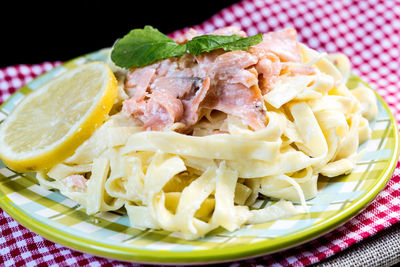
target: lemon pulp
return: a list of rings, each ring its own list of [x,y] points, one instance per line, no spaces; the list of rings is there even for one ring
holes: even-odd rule
[[[90,136],[93,132],[107,117],[117,95],[117,82],[115,76],[107,65],[101,62],[94,62],[77,67],[68,71],[41,86],[31,93],[15,108],[7,119],[2,124],[0,128],[0,156],[4,163],[10,168],[21,172],[42,170],[50,167],[66,158],[85,140]]]

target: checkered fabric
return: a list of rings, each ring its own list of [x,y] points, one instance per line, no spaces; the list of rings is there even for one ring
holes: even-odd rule
[[[240,2],[224,9],[203,23],[193,27],[204,32],[210,32],[217,28],[232,25],[238,25],[250,35],[294,26],[298,33],[300,41],[319,51],[334,52],[341,51],[348,55],[352,62],[354,73],[370,83],[389,105],[397,121],[400,122],[400,63],[398,59],[400,55],[400,2],[386,0],[354,1],[324,1],[292,0],[288,1],[272,0],[265,1],[250,0]],[[386,187],[370,205],[357,216],[333,231],[308,243],[284,251],[253,259],[231,263],[234,266],[250,265],[283,266],[304,266],[321,261],[391,226],[400,221],[400,164],[398,163],[393,176]],[[9,266],[19,266],[23,265],[34,266],[64,265],[73,266],[124,266],[128,264],[75,251],[47,240],[23,227],[0,209],[0,265]],[[45,62],[39,64],[10,66],[0,70],[0,103],[5,101],[10,95],[27,82],[62,63],[60,62]],[[182,29],[170,34],[173,36],[181,33],[188,29]]]

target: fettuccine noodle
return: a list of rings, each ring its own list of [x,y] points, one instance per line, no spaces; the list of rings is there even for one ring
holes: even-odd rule
[[[142,122],[120,110],[123,101],[128,98],[123,81],[124,74],[116,77],[120,79],[120,94],[113,113],[103,125],[66,160],[50,169],[47,173],[38,173],[37,177],[41,185],[47,188],[56,189],[82,206],[88,214],[125,209],[132,226],[140,228],[164,229],[186,239],[197,239],[219,227],[233,231],[247,224],[255,224],[290,216],[307,211],[306,200],[313,198],[318,193],[317,184],[319,176],[333,177],[350,173],[360,155],[358,151],[359,144],[369,139],[372,134],[368,123],[377,115],[376,96],[367,88],[362,85],[350,91],[346,85],[351,70],[339,70],[332,62],[340,55],[326,55],[299,44],[303,65],[315,69],[312,74],[280,75],[271,89],[262,96],[266,109],[266,127],[254,131],[237,116],[205,109],[200,120],[195,124],[191,135],[178,132],[180,125],[176,123],[162,131],[144,131]],[[280,200],[259,210],[251,207],[259,198],[268,198]]]

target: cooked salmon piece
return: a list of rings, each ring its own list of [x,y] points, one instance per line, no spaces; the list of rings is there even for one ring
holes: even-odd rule
[[[151,96],[152,96],[146,104],[146,111],[145,116],[143,120],[145,122],[144,129],[149,130],[161,130],[175,122],[177,122],[182,118],[183,112],[183,107],[182,102],[173,95],[170,91],[164,90],[158,90],[153,92]]]
[[[65,185],[69,188],[80,191],[85,191],[87,187],[87,179],[82,175],[78,174],[74,174],[74,175],[67,176],[63,181],[64,181]]]
[[[261,92],[258,85],[254,85],[249,88],[239,83],[231,83],[220,82],[215,85],[202,104],[202,107],[214,109],[239,117],[252,128],[255,130],[265,127],[266,118],[265,115],[266,109],[262,97]]]
[[[273,53],[279,57],[281,61],[297,62],[301,62],[302,58],[297,40],[297,35],[296,30],[292,28],[282,30],[263,34],[263,41],[254,46],[250,47],[249,51],[254,55],[261,59],[266,53]]]
[[[217,56],[212,64],[210,64],[209,73],[210,77],[211,77],[215,80],[219,80],[240,79],[240,76],[242,76],[245,69],[257,63],[257,57],[245,51],[230,51]]]
[[[187,56],[179,59],[171,59],[163,60],[146,68],[154,70],[154,73],[149,82],[145,91],[145,98],[139,98],[135,95],[131,99],[123,101],[123,112],[133,115],[142,121],[146,130],[161,130],[173,123],[182,121],[188,128],[197,122],[199,115],[199,105],[207,93],[209,86],[209,77],[197,77],[200,73],[204,73],[199,67],[197,63],[193,65],[196,62],[194,56]],[[127,79],[141,77],[146,80],[142,82],[133,82],[136,84],[147,84],[149,76],[129,74]],[[138,72],[138,69],[132,69],[131,72]],[[129,79],[125,84],[130,84]],[[146,73],[150,74],[150,70]]]
[[[259,86],[263,95],[269,92],[270,91],[277,80],[281,72],[282,68],[282,64],[279,58],[275,54],[271,53],[267,53],[261,57],[258,61],[255,67],[259,74]]]
[[[210,34],[219,35],[229,36],[232,35],[237,35],[241,37],[245,37],[247,36],[245,32],[241,30],[241,28],[237,26],[229,26],[225,27],[217,29],[213,32]]]
[[[258,86],[258,74],[254,66],[258,61],[257,57],[245,51],[230,51],[222,54],[216,57],[214,61],[210,66],[208,73],[211,78],[211,88],[209,92],[201,106],[206,108],[218,110],[241,118],[251,127],[256,130],[265,126],[265,108],[261,92]]]
[[[134,99],[139,100],[141,100],[145,98],[146,92],[151,80],[156,72],[156,68],[152,66],[151,67],[147,67],[134,69],[134,70],[129,73],[125,84],[125,88],[127,93],[129,97],[134,97]]]
[[[175,97],[180,99],[191,92],[194,89],[192,88],[197,86],[197,84],[201,79],[202,78],[186,76],[188,77],[178,77],[174,76],[172,77],[168,77],[164,76],[166,77],[160,77],[154,80],[154,82],[152,83],[150,88],[152,92],[161,90],[164,91],[168,91],[175,96]]]
[[[152,93],[150,98],[146,100],[141,100],[137,101],[136,99],[132,98],[123,102],[123,107],[122,112],[132,115],[142,121],[144,124],[143,128],[146,130],[161,130],[175,122],[179,121],[182,117],[183,113],[183,107],[182,102],[173,95],[170,91],[166,90],[157,90]]]
[[[184,108],[184,112],[183,116],[182,121],[188,128],[193,125],[199,120],[200,112],[200,105],[208,93],[210,86],[210,77],[204,78],[198,78],[197,82],[190,92],[183,97],[182,102]]]
[[[180,43],[178,44],[183,44],[197,36],[201,35],[200,34],[198,31],[193,28],[191,28],[184,33],[180,35],[175,38],[174,37],[175,42]]]
[[[131,69],[127,76],[125,88],[130,99],[124,101],[122,111],[142,120],[145,130],[163,130],[173,123],[180,122],[185,126],[180,131],[190,132],[193,125],[197,123],[200,118],[203,109],[214,109],[238,117],[252,129],[257,130],[265,127],[266,119],[266,108],[262,97],[272,89],[279,76],[283,73],[312,73],[313,69],[301,67],[302,58],[294,29],[287,29],[263,34],[263,41],[251,47],[246,51],[226,51],[218,49],[195,56],[188,54],[178,58],[165,59],[144,67]],[[210,34],[223,35],[229,35],[236,34],[245,38],[246,35],[240,28],[234,26],[218,29]],[[184,43],[193,38],[200,35],[196,30],[191,29],[183,35],[174,40],[180,43]]]

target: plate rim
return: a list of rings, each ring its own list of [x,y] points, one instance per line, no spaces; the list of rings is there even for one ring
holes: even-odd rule
[[[315,239],[336,229],[364,210],[378,195],[385,187],[391,178],[398,161],[399,153],[399,143],[398,124],[393,114],[388,105],[380,95],[366,83],[358,77],[362,83],[369,87],[374,93],[384,109],[388,113],[394,135],[394,146],[390,161],[387,167],[376,181],[371,185],[369,190],[345,208],[334,215],[305,229],[286,236],[258,241],[245,246],[241,244],[220,248],[206,249],[191,251],[178,251],[156,250],[123,247],[107,244],[99,243],[93,240],[89,240],[51,227],[37,220],[17,207],[1,190],[0,193],[0,207],[10,216],[28,229],[54,242],[79,251],[97,256],[104,257],[116,260],[133,262],[147,264],[202,264],[218,263],[252,258],[277,252],[291,248],[305,243]],[[75,61],[92,54],[100,53],[103,49],[77,57],[68,61],[37,77],[16,91],[13,95],[24,87],[28,87],[30,83],[45,75],[52,71],[62,67],[66,68]],[[7,104],[11,97],[1,105],[0,108]]]

